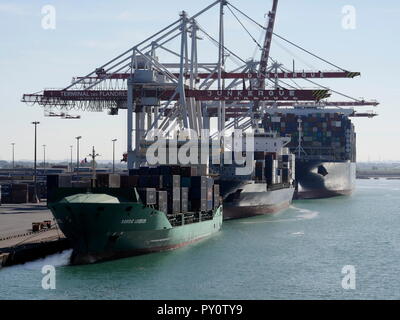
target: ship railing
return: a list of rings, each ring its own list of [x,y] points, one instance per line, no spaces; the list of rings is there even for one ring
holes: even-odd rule
[[[291,184],[292,183],[286,182],[285,183],[281,183],[277,184],[268,185],[267,190],[269,191],[273,191],[283,189],[290,188]]]
[[[298,159],[313,160],[317,160],[330,161],[341,160],[345,160],[338,157],[333,156],[321,155],[303,155]]]
[[[173,226],[174,227],[183,225],[188,224],[196,223],[202,221],[212,220],[213,218],[213,211],[209,211],[205,212],[190,212],[178,214],[171,214],[167,215],[169,221],[172,227]],[[184,220],[182,225],[182,219]]]

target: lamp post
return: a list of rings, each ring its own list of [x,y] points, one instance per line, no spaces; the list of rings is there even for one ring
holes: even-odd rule
[[[113,163],[112,172],[115,173],[115,143],[117,140],[118,139],[114,139],[112,140],[113,144]]]
[[[41,123],[37,121],[31,123],[35,126],[34,141],[34,196],[35,202],[39,202],[38,196],[37,193],[37,125]]]
[[[12,147],[12,165],[13,173],[15,168],[14,156],[15,152],[14,154],[15,148],[15,143],[11,143]]]
[[[70,171],[73,172],[73,147],[74,146],[70,145]]]
[[[14,163],[15,158],[14,157],[15,143],[11,143],[12,147],[12,174],[16,173],[14,172],[15,170],[15,161]],[[13,181],[13,176],[12,179]]]
[[[79,177],[79,141],[82,137],[81,136],[77,136],[76,138],[77,142],[77,177]]]
[[[46,176],[46,145],[42,145],[43,147],[43,161],[44,173]]]

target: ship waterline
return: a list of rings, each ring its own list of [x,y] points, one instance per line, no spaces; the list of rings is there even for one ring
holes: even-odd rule
[[[295,195],[295,199],[312,199],[325,198],[350,195],[354,192],[356,179],[356,163],[349,161],[337,161],[333,162],[316,160],[312,161],[303,161],[300,159],[296,159],[296,178],[298,185]]]
[[[90,263],[141,254],[178,248],[208,237],[220,230],[222,223],[222,210],[221,206],[208,215],[200,215],[199,221],[173,226],[165,213],[139,203],[132,202],[120,203],[102,203],[98,201],[98,194],[95,202],[70,202],[62,201],[48,205],[51,210],[64,234],[70,239],[74,250],[71,259],[71,263],[76,264]]]
[[[277,213],[288,208],[292,202],[294,191],[294,187],[275,189],[277,190],[267,190],[267,185],[264,183],[252,183],[244,186],[237,194],[237,196],[233,196],[229,202],[229,200],[224,202],[224,219],[226,220],[243,218]]]

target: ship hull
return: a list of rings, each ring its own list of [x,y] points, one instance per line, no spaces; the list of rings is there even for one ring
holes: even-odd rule
[[[356,174],[356,163],[349,161],[343,161],[327,162],[315,160],[308,160],[296,159],[296,175],[297,189],[295,193],[295,199],[314,199],[334,197],[338,196],[351,195],[355,188]]]
[[[176,226],[172,226],[164,213],[138,203],[105,204],[87,203],[81,204],[77,203],[57,203],[49,206],[58,223],[60,228],[73,245],[73,253],[71,259],[71,264],[84,264],[130,256],[173,249],[181,247],[208,237],[220,230],[222,223],[222,207],[215,210],[212,217],[208,220]]]
[[[222,198],[224,200],[230,196],[228,195],[234,194],[237,190],[242,188],[247,184],[251,183],[252,180],[240,180],[236,179],[226,180],[220,179],[222,180],[217,180],[220,186],[220,194]]]
[[[273,214],[286,209],[291,205],[294,192],[294,187],[289,187],[273,190],[267,190],[267,185],[264,183],[252,183],[246,185],[235,197],[231,197],[224,201],[224,220],[246,218],[255,216]]]

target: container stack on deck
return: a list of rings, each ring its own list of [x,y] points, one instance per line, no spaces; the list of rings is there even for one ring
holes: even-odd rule
[[[289,153],[287,154],[280,154],[268,152],[255,152],[255,160],[254,181],[257,183],[267,183],[269,188],[276,186],[289,185],[294,178],[295,172],[295,156]]]
[[[329,157],[333,160],[350,160],[355,161],[355,138],[354,126],[348,117],[339,113],[326,113],[321,112],[307,115],[301,115],[286,113],[278,113],[274,115],[267,115],[263,122],[264,128],[277,132],[282,136],[290,135],[292,139],[289,146],[292,152],[298,147],[299,132],[298,131],[298,119],[301,119],[302,137],[301,146],[309,156],[324,156]]]
[[[208,212],[218,207],[220,203],[219,196],[219,185],[214,184],[214,179],[210,177],[197,175],[197,167],[190,167],[172,166],[167,165],[154,168],[148,167],[141,167],[138,169],[133,169],[129,171],[130,176],[121,176],[121,187],[136,187],[143,202],[147,205],[154,205],[159,210],[165,212],[169,215],[175,215],[180,213],[197,212]]]
[[[141,200],[146,205],[153,206],[157,209],[170,215],[192,212],[209,212],[216,208],[220,205],[219,192],[219,185],[215,184],[213,178],[206,176],[198,175],[198,171],[196,167],[188,167],[169,165],[154,167],[141,167],[137,169],[129,170],[129,175],[110,174],[106,173],[96,174],[95,184],[88,181],[72,182],[72,175],[49,175],[47,180],[48,188],[48,199],[53,199],[57,194],[57,189],[69,189],[77,188],[86,189],[90,188],[95,192],[108,190],[107,192],[120,195],[127,194],[134,188],[137,190]]]

